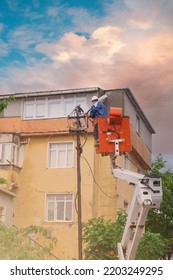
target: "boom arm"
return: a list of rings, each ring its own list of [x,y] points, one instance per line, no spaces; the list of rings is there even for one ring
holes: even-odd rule
[[[128,216],[123,235],[121,242],[118,245],[118,251],[119,259],[125,259],[129,260],[135,259],[135,257],[139,242],[142,234],[149,209],[154,208],[159,208],[162,200],[162,186],[161,179],[158,175],[146,176],[127,170],[118,168],[114,168],[112,171],[115,178],[116,177],[127,181],[134,186],[134,192],[133,196],[128,213]]]

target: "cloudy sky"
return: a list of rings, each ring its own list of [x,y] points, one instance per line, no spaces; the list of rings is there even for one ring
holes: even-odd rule
[[[167,167],[173,169],[173,125],[172,121],[173,113],[173,0],[167,0],[50,0],[0,0],[0,94],[9,93],[46,90],[51,90],[94,86],[108,89],[129,87],[139,103],[156,132],[153,138],[153,156],[161,153],[167,161]]]

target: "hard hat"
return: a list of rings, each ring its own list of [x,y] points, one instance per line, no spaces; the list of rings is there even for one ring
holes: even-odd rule
[[[91,100],[91,101],[95,101],[99,99],[98,98],[97,96],[93,96]]]

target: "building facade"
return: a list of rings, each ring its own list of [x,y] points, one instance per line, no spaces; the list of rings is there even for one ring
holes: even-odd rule
[[[58,241],[53,253],[60,259],[78,259],[78,224],[77,201],[77,170],[76,137],[75,133],[69,133],[69,121],[68,117],[77,105],[80,105],[84,112],[88,111],[91,106],[91,98],[94,94],[99,97],[106,93],[107,97],[105,104],[109,107],[123,107],[123,115],[129,115],[131,122],[132,153],[117,159],[118,165],[130,170],[143,173],[145,169],[150,169],[151,159],[153,129],[132,93],[129,89],[123,89],[103,90],[99,88],[85,88],[77,89],[50,91],[19,93],[14,94],[15,100],[0,115],[0,177],[7,179],[7,184],[2,186],[5,194],[10,199],[4,199],[0,191],[0,209],[4,209],[4,204],[8,205],[8,209],[11,209],[11,218],[8,213],[7,226],[25,227],[33,224],[48,228],[51,236],[56,236]],[[82,221],[86,221],[91,218],[104,215],[105,219],[115,219],[118,208],[127,208],[134,190],[127,183],[112,176],[109,156],[102,157],[95,152],[91,123],[86,134],[81,136],[82,152],[80,160],[81,166],[81,191]],[[1,100],[6,96],[2,95]]]

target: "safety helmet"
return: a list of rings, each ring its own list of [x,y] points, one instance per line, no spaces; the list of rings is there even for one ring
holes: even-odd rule
[[[97,101],[98,99],[98,97],[97,96],[93,96],[91,100],[93,103],[93,101]]]

